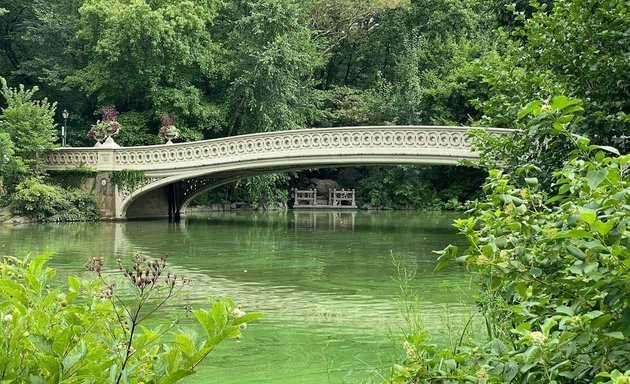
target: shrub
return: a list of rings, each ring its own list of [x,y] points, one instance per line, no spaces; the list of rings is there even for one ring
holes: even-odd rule
[[[157,311],[168,301],[173,299],[189,281],[165,272],[165,257],[155,260],[136,255],[129,270],[119,264],[120,278],[105,270],[101,257],[91,258],[86,266],[98,276],[98,280],[84,281],[70,276],[66,283],[53,288],[55,271],[45,265],[50,256],[43,255],[24,261],[7,256],[0,263],[0,313],[3,331],[0,335],[0,382],[35,383],[53,382],[76,383],[173,383],[193,373],[196,366],[222,341],[228,338],[240,338],[245,324],[258,318],[261,314],[246,314],[230,300],[213,300],[209,309],[183,308],[170,319],[159,316]],[[201,336],[195,330],[180,327],[180,321],[192,314],[205,333]]]
[[[31,177],[18,185],[15,193],[11,199],[17,213],[23,214],[35,218],[40,221],[49,222],[74,221],[95,221],[99,219],[99,211],[94,197],[89,195],[82,191],[77,189],[67,191],[57,186],[43,184],[40,178]]]
[[[440,207],[441,203],[436,193],[429,183],[422,178],[422,169],[416,167],[406,166],[398,166],[385,169],[382,173],[364,179],[360,181],[357,189],[357,193],[360,199],[376,207],[388,209],[435,209]]]
[[[457,220],[455,225],[471,244],[460,258],[477,276],[482,292],[480,308],[486,319],[489,338],[488,344],[465,345],[455,349],[438,350],[424,340],[407,340],[409,352],[404,366],[399,369],[394,382],[476,382],[567,383],[622,382],[630,380],[630,321],[630,183],[627,174],[630,155],[621,156],[614,148],[591,145],[587,139],[570,134],[568,127],[574,116],[566,112],[571,103],[538,104],[529,110],[537,116],[537,125],[546,120],[558,134],[572,142],[575,149],[562,169],[553,173],[551,189],[545,189],[537,177],[542,169],[529,164],[517,168],[514,174],[493,169],[483,188],[487,196],[468,205],[467,218]],[[450,246],[440,252],[439,271],[456,258],[457,247]]]

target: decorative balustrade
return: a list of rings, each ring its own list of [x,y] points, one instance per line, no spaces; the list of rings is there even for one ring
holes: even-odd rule
[[[44,159],[48,169],[64,169],[83,165],[101,171],[126,169],[149,170],[185,168],[202,164],[217,164],[231,161],[252,160],[287,154],[304,154],[341,153],[348,152],[369,154],[374,151],[426,149],[428,153],[442,153],[446,151],[469,152],[470,144],[466,127],[414,126],[377,126],[371,127],[320,128],[289,131],[272,132],[168,145],[161,145],[111,148],[59,148],[47,154]],[[499,133],[506,131],[501,129],[491,129]]]

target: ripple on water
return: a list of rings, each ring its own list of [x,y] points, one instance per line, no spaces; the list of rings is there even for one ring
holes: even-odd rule
[[[192,278],[193,282],[182,297],[165,308],[165,314],[174,314],[187,303],[199,307],[208,305],[208,297],[230,296],[247,311],[263,311],[267,317],[249,326],[241,343],[229,342],[220,345],[197,375],[188,379],[188,383],[280,383],[360,382],[370,377],[370,370],[388,371],[394,350],[390,335],[404,325],[396,300],[400,292],[393,258],[404,268],[417,274],[411,284],[420,299],[417,311],[425,326],[437,339],[444,338],[444,324],[463,324],[474,311],[467,293],[467,279],[460,269],[434,275],[435,255],[430,252],[457,240],[450,225],[453,215],[387,212],[378,214],[352,213],[290,213],[276,215],[246,214],[220,214],[192,217],[179,224],[170,224],[162,221],[115,223],[34,225],[17,229],[0,227],[0,251],[4,254],[23,255],[27,253],[53,252],[52,266],[57,268],[60,280],[71,274],[88,275],[82,267],[88,257],[100,254],[112,268],[116,258],[126,259],[135,252],[155,257],[168,252],[172,272]]]

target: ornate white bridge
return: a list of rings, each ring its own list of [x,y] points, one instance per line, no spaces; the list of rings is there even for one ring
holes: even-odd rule
[[[83,166],[96,170],[97,192],[102,201],[102,212],[104,217],[116,219],[147,217],[178,217],[197,194],[212,188],[243,178],[273,172],[328,167],[339,167],[355,165],[416,164],[456,164],[461,159],[474,159],[478,157],[470,149],[470,143],[467,133],[469,127],[426,126],[372,126],[364,127],[320,128],[263,133],[202,141],[162,145],[131,147],[111,147],[58,148],[45,156],[47,170],[65,170]],[[112,171],[135,170],[142,171],[146,177],[144,183],[133,188],[112,184]],[[510,130],[490,127],[491,132],[499,134]]]

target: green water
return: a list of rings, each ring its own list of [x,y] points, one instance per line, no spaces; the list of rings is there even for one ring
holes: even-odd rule
[[[229,341],[219,346],[196,375],[185,382],[194,383],[360,383],[376,379],[390,368],[394,354],[398,353],[390,336],[390,329],[396,331],[403,323],[394,300],[399,290],[392,256],[404,267],[417,272],[413,283],[422,298],[421,312],[427,329],[440,338],[447,322],[455,321],[471,308],[461,302],[467,279],[460,269],[433,274],[436,256],[431,251],[459,241],[450,225],[454,215],[440,213],[392,212],[289,212],[279,214],[233,213],[189,215],[179,224],[157,221],[115,223],[35,225],[19,227],[0,227],[0,254],[22,256],[28,253],[53,252],[52,264],[62,277],[68,274],[88,275],[82,268],[86,258],[101,254],[111,266],[116,258],[125,258],[135,252],[157,257],[166,251],[173,271],[193,279],[192,287],[186,298],[172,304],[166,311],[179,311],[187,302],[197,306],[204,305],[208,296],[230,296],[246,310],[266,312],[267,318],[249,326],[242,342]]]

